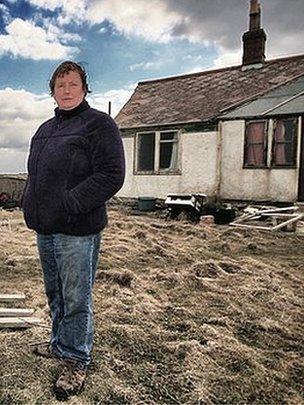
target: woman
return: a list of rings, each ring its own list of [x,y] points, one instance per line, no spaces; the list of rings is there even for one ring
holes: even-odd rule
[[[45,348],[38,346],[35,354],[49,357],[55,356],[63,360],[63,371],[54,386],[56,396],[66,398],[70,395],[79,393],[83,386],[93,344],[93,323],[92,292],[97,264],[102,229],[106,226],[107,220],[105,203],[122,187],[125,172],[123,147],[119,131],[114,121],[106,114],[91,108],[84,97],[89,92],[85,70],[78,63],[67,61],[59,65],[53,74],[49,84],[51,93],[58,106],[55,110],[55,116],[41,125],[32,139],[28,161],[28,179],[22,199],[22,205],[27,226],[37,232],[37,242],[44,278],[45,289],[52,317],[52,332],[49,346]]]

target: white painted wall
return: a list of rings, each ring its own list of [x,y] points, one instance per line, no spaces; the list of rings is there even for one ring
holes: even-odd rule
[[[121,197],[128,197],[151,196],[160,198],[164,198],[169,194],[205,193],[210,196],[216,194],[217,188],[216,183],[217,172],[216,168],[217,156],[217,138],[218,136],[216,132],[205,132],[201,133],[182,133],[180,136],[179,146],[180,150],[180,164],[181,174],[133,175],[134,161],[134,141],[135,137],[123,137],[126,159],[126,177],[124,185],[118,194]]]
[[[156,175],[134,175],[134,137],[123,137],[126,159],[126,179],[123,187],[117,195],[123,197],[132,197],[147,196],[163,198],[170,194],[204,193],[210,196],[218,195],[223,199],[252,200],[261,201],[266,200],[288,202],[297,201],[299,169],[243,169],[243,162],[245,121],[227,121],[219,124],[220,132],[184,133],[180,134],[180,164],[181,174],[177,175],[160,174]],[[300,154],[300,141],[298,147],[298,162]],[[299,140],[301,129],[299,124]]]
[[[297,201],[298,181],[299,169],[276,169],[272,168],[260,169],[244,169],[243,164],[245,121],[227,121],[221,123],[221,152],[220,175],[220,197],[224,199],[258,200],[283,201]]]

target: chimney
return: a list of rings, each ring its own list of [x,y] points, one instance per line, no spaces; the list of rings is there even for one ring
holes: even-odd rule
[[[265,61],[265,49],[266,35],[263,29],[260,27],[261,23],[261,14],[260,5],[257,0],[251,0],[250,9],[250,13],[249,30],[243,34],[243,66],[254,65],[262,65]]]

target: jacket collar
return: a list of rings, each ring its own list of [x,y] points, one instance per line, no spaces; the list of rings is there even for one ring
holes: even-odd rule
[[[87,101],[84,99],[78,106],[70,110],[63,110],[58,108],[60,107],[56,107],[54,111],[55,113],[56,118],[63,119],[71,118],[72,117],[77,115],[83,111],[89,108],[91,108],[90,107]]]

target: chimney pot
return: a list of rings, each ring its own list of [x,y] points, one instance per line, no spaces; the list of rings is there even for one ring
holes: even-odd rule
[[[258,0],[251,0],[250,10],[250,14],[259,13],[260,9],[259,5]]]
[[[260,5],[257,0],[251,0],[250,4],[249,27],[249,31],[245,32],[243,36],[243,65],[261,64],[265,62],[265,49],[266,35],[263,29],[260,27],[261,15]]]

